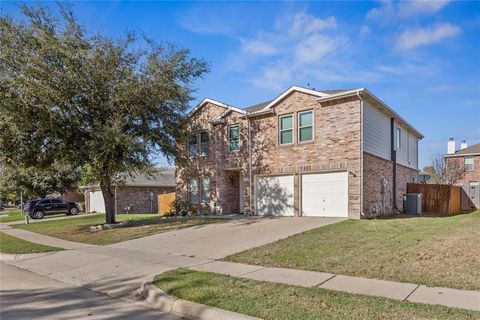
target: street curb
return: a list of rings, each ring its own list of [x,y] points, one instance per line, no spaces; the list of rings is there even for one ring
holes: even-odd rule
[[[169,295],[164,292],[150,282],[144,282],[139,290],[137,290],[137,295],[139,299],[148,302],[152,307],[161,311],[175,314],[189,319],[208,320],[226,319],[233,320],[258,320],[261,318],[257,318],[213,307],[176,298]]]

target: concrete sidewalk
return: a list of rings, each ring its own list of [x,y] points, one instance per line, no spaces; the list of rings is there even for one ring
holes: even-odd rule
[[[3,223],[0,223],[0,231],[12,236],[28,241],[39,244],[51,246],[66,249],[77,249],[91,247],[95,245],[74,242],[52,237],[33,232],[21,229],[13,228]]]
[[[307,287],[317,287],[326,289],[358,294],[388,298],[419,303],[439,305],[450,307],[467,309],[476,311],[480,311],[480,291],[460,290],[456,289],[429,287],[421,285],[408,283],[402,283],[384,280],[370,279],[325,273],[281,268],[273,268],[236,263],[219,261],[215,261],[192,267],[190,267],[191,270],[224,274],[237,277],[260,281],[272,282]]]

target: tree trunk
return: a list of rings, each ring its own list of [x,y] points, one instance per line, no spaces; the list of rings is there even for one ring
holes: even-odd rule
[[[114,224],[116,223],[115,216],[115,198],[113,193],[112,190],[110,181],[106,182],[100,182],[100,187],[103,195],[105,207],[106,219],[106,223],[109,224]]]

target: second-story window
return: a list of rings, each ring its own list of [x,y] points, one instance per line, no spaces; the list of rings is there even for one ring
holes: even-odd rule
[[[205,131],[201,131],[200,134],[200,154],[201,156],[205,156],[208,154],[209,146],[209,137],[208,132]]]
[[[464,163],[465,171],[473,171],[474,169],[474,158],[473,156],[469,156],[464,158]]]
[[[306,142],[313,141],[313,111],[306,111],[302,112],[298,112],[298,141],[301,142]]]
[[[401,148],[401,129],[397,127],[396,130],[395,149],[398,150]]]
[[[229,151],[232,152],[239,151],[240,149],[240,129],[239,125],[233,125],[228,127],[228,133]]]
[[[188,140],[188,149],[189,155],[190,157],[194,157],[196,156],[198,151],[197,140],[197,135],[195,134],[190,134]]]
[[[280,145],[285,145],[294,143],[293,142],[293,115],[285,115],[279,117],[280,123],[279,127],[280,133],[280,137],[279,139]]]

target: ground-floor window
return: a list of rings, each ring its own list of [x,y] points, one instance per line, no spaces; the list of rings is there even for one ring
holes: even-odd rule
[[[188,197],[190,202],[193,203],[198,203],[199,198],[198,195],[198,183],[197,179],[191,179],[189,180],[188,189]]]
[[[201,191],[200,189],[201,195],[201,201],[204,203],[208,203],[210,200],[210,178],[206,177],[208,178],[202,178],[200,179],[201,185]]]

